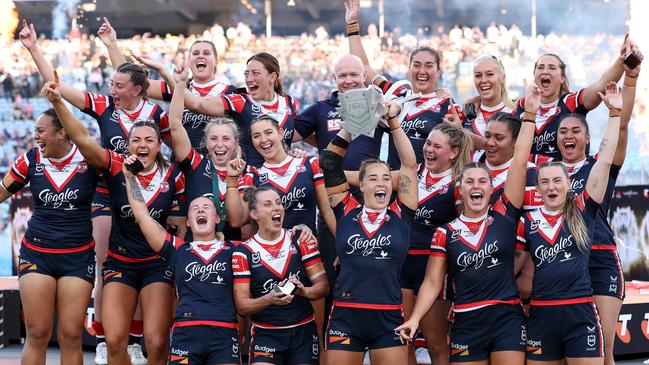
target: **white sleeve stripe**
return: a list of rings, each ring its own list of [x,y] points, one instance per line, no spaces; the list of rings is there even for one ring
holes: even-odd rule
[[[251,275],[250,271],[233,271],[233,275],[236,276],[247,276]]]

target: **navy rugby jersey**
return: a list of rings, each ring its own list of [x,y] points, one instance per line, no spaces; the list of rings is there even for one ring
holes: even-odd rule
[[[415,213],[397,200],[381,211],[370,210],[359,203],[351,194],[347,193],[343,201],[334,207],[334,212],[337,218],[336,243],[336,250],[340,263],[340,272],[334,287],[335,306],[387,310],[401,309],[402,298],[399,274],[409,248],[410,236],[410,227]]]
[[[134,112],[130,113],[123,109],[117,109],[114,104],[113,97],[94,93],[85,92],[85,106],[82,111],[96,119],[99,125],[101,137],[101,146],[122,155],[128,153],[128,135],[134,123],[138,121],[150,121],[158,125],[163,138],[170,138],[170,132],[168,114],[161,107],[145,99],[141,99]]]
[[[516,249],[523,249],[516,244],[516,227],[522,210],[514,207],[503,194],[484,216],[477,218],[469,218],[462,215],[444,226],[438,228],[433,237],[430,255],[444,258],[447,262],[447,272],[454,291],[454,311],[468,311],[495,304],[514,304],[518,302],[518,291],[514,276],[514,262]]]
[[[447,98],[438,98],[436,92],[424,95],[420,98],[403,104],[398,118],[403,129],[412,144],[416,157],[418,163],[424,163],[423,152],[423,147],[428,136],[431,131],[437,124],[442,123],[445,115],[450,113],[450,109],[452,100]],[[388,93],[401,98],[412,95],[412,91],[402,87],[394,88],[395,84],[385,80],[380,86],[384,93]],[[392,169],[398,169],[400,166],[400,160],[392,138],[390,138],[389,144],[388,163]]]
[[[283,140],[287,147],[290,148],[294,131],[294,121],[297,116],[295,100],[289,95],[282,96],[276,93],[273,102],[264,102],[258,101],[246,94],[228,94],[221,96],[225,111],[231,115],[241,129],[240,134],[240,143],[245,155],[245,160],[253,166],[257,167],[262,165],[264,161],[261,155],[257,152],[252,143],[251,136],[251,125],[252,121],[262,116],[269,116],[278,121],[280,128],[283,128],[284,132]]]
[[[604,198],[597,215],[597,220],[593,237],[593,245],[592,249],[610,249],[615,247],[614,234],[608,221],[608,216],[611,200],[613,196],[617,178],[619,174],[621,167],[612,165],[609,171],[609,176],[607,188]],[[567,168],[570,176],[571,190],[576,194],[582,193],[585,188],[591,170],[597,160],[597,156],[589,156],[589,157],[577,163],[573,164],[562,162]]]
[[[549,104],[541,104],[537,112],[535,134],[531,151],[532,154],[540,154],[548,156],[554,159],[560,159],[560,152],[557,146],[557,134],[560,120],[567,114],[574,113],[585,115],[590,111],[583,105],[583,96],[584,88],[577,91],[561,95],[557,101]],[[525,97],[521,97],[517,102],[516,107],[512,113],[522,119],[523,117],[525,101]]]
[[[168,233],[160,254],[167,262],[174,272],[175,286],[179,299],[175,315],[176,326],[203,325],[237,328],[237,322],[236,311],[232,291],[233,282],[232,261],[232,254],[238,242],[222,241],[203,241],[187,242]]]
[[[463,121],[463,125],[465,129],[478,136],[485,137],[485,134],[488,122],[493,115],[499,112],[512,113],[512,108],[508,107],[502,102],[492,107],[485,106],[481,104],[476,114],[476,118],[473,120],[467,120],[464,110],[459,114]],[[484,148],[483,149],[471,151],[471,156],[473,161],[480,161],[484,154]]]
[[[251,297],[258,298],[270,293],[275,285],[294,275],[306,286],[311,286],[306,269],[321,262],[320,256],[317,246],[317,242],[300,242],[288,229],[282,229],[277,239],[268,242],[257,234],[239,246],[232,256],[232,265],[235,283],[251,283]],[[312,307],[310,302],[307,298],[296,295],[288,305],[270,305],[262,311],[251,316],[254,325],[265,328],[286,328],[298,326],[314,320]]]
[[[459,190],[455,183],[450,169],[440,174],[434,174],[429,170],[425,168],[424,164],[420,164],[418,168],[418,206],[415,212],[410,237],[410,247],[409,254],[428,254],[431,240],[436,228],[451,221],[457,217],[457,211],[455,206],[455,202],[459,197]]]
[[[324,183],[323,174],[317,158],[311,157],[296,158],[288,156],[282,163],[276,165],[267,163],[258,168],[250,167],[249,171],[239,182],[240,193],[251,187],[259,187],[267,184],[277,191],[285,209],[284,228],[291,228],[299,224],[306,224],[312,231],[316,233],[316,214],[317,202],[315,190],[316,186]]]
[[[334,91],[331,95],[329,99],[317,102],[301,112],[295,121],[295,131],[304,138],[314,134],[317,142],[317,147],[319,151],[323,151],[342,128],[341,124],[341,118],[336,108],[339,107],[338,91]],[[343,160],[343,170],[357,171],[364,160],[372,158],[379,158],[381,145],[381,140],[383,136],[383,131],[379,126],[375,131],[373,139],[362,134],[351,142]]]
[[[587,250],[583,252],[579,249],[562,212],[549,212],[542,208],[526,213],[521,217],[517,231],[517,239],[525,245],[525,249],[529,251],[535,267],[531,297],[532,303],[540,305],[567,304],[577,302],[581,299],[593,297],[588,268],[589,256],[592,234],[600,205],[591,199],[585,190],[575,198],[575,202],[583,218],[589,233]]]
[[[204,130],[207,124],[211,121],[212,117],[204,114],[193,112],[185,108],[182,118],[182,123],[189,137],[192,146],[202,154],[206,154],[208,152],[202,144],[204,135]],[[209,96],[217,96],[227,94],[235,93],[237,88],[232,85],[226,84],[215,79],[207,83],[203,84],[198,83],[194,80],[190,81],[188,88],[189,92],[200,97]],[[161,79],[160,86],[163,100],[167,102],[171,101],[173,95],[173,91],[165,81]]]
[[[187,156],[178,164],[185,177],[185,193],[187,204],[191,203],[194,199],[201,196],[205,196],[212,199],[214,196],[212,181],[212,170],[214,166],[209,156],[201,154],[198,150],[192,148]],[[225,214],[225,201],[227,186],[226,180],[227,178],[227,170],[216,168],[216,175],[218,179],[218,196],[220,204],[219,210],[224,213],[220,216],[222,220],[226,219]],[[240,239],[241,233],[239,228],[234,228],[226,223],[223,231],[225,238],[231,240]]]
[[[90,218],[91,204],[99,174],[96,169],[90,168],[82,155],[74,144],[68,154],[60,159],[46,158],[42,156],[39,148],[35,147],[19,156],[13,164],[9,172],[10,176],[22,187],[29,183],[33,198],[34,212],[29,221],[23,242],[35,250],[44,249],[55,249],[62,253],[67,250],[93,246],[92,225]]]
[[[122,167],[124,156],[105,149],[107,156],[104,171],[110,192],[116,192],[110,195],[113,221],[110,234],[108,255],[120,260],[130,262],[144,261],[160,257],[150,247],[136,222],[128,201],[125,178],[122,172]],[[165,226],[168,214],[174,199],[184,200],[184,177],[175,165],[171,164],[168,168],[157,166],[150,172],[141,172],[136,175],[142,195],[149,210],[150,216],[158,222],[161,226]]]
[[[523,204],[523,210],[533,210],[543,205],[542,199],[536,188],[536,165],[530,162],[527,163],[526,182]],[[492,174],[492,193],[490,201],[494,205],[496,202],[504,192],[504,187],[512,161],[510,160],[504,164],[497,166],[493,166],[486,162],[486,166]]]

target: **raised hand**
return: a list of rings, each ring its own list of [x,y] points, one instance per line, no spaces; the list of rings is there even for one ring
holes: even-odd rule
[[[41,90],[42,94],[48,99],[48,101],[52,103],[61,101],[61,94],[59,88],[59,78],[58,73],[54,70],[55,81],[50,81],[45,83]]]
[[[245,171],[246,163],[243,159],[237,157],[229,162],[227,166],[227,176],[234,176],[238,177],[241,176],[244,171]]]
[[[22,21],[22,28],[19,34],[19,38],[22,44],[26,49],[30,50],[34,49],[37,45],[37,37],[35,29],[33,23],[28,24],[24,18]]]
[[[600,97],[609,110],[618,110],[618,111],[622,109],[623,103],[622,92],[615,82],[612,81],[606,84],[605,93],[598,92]]]
[[[174,68],[173,76],[176,83],[176,84],[181,85],[185,85],[188,79],[189,73],[189,66],[188,68],[186,64],[176,64]]]
[[[346,24],[355,23],[353,22],[358,22],[360,15],[360,0],[346,0],[344,6],[345,4],[345,18]]]
[[[160,62],[144,56],[131,55],[138,61],[147,67],[151,69],[153,69],[159,72],[165,68],[164,64]]]
[[[97,34],[102,42],[107,46],[117,42],[117,34],[115,30],[110,23],[106,17],[103,18],[104,21],[101,26]]]
[[[524,80],[525,92],[525,103],[524,107],[526,112],[536,114],[536,113],[540,106],[541,96],[541,91],[539,87],[533,82],[529,85],[526,80]]]

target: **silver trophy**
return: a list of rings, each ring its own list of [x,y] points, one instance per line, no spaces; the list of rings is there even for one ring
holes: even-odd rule
[[[352,140],[361,135],[365,135],[371,138],[374,136],[374,131],[381,117],[385,113],[383,94],[378,87],[372,85],[367,88],[350,90],[339,95],[340,107],[336,108],[342,118],[341,123],[344,129],[348,131],[352,136]]]

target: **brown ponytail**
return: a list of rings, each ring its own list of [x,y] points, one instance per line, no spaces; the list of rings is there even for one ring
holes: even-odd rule
[[[565,222],[569,230],[572,235],[579,250],[583,252],[587,252],[589,241],[589,233],[584,220],[577,206],[575,192],[569,191],[566,196],[566,200],[563,211]],[[560,166],[565,176],[569,181],[569,177],[567,169],[561,162],[549,162],[539,165],[537,172],[537,185],[538,183],[538,177],[541,169],[552,166]]]
[[[281,96],[285,96],[280,76],[280,68],[279,61],[275,57],[270,54],[265,52],[261,52],[254,55],[249,58],[246,62],[247,64],[254,60],[260,62],[264,67],[268,73],[276,73],[277,77],[273,86],[275,92]]]

